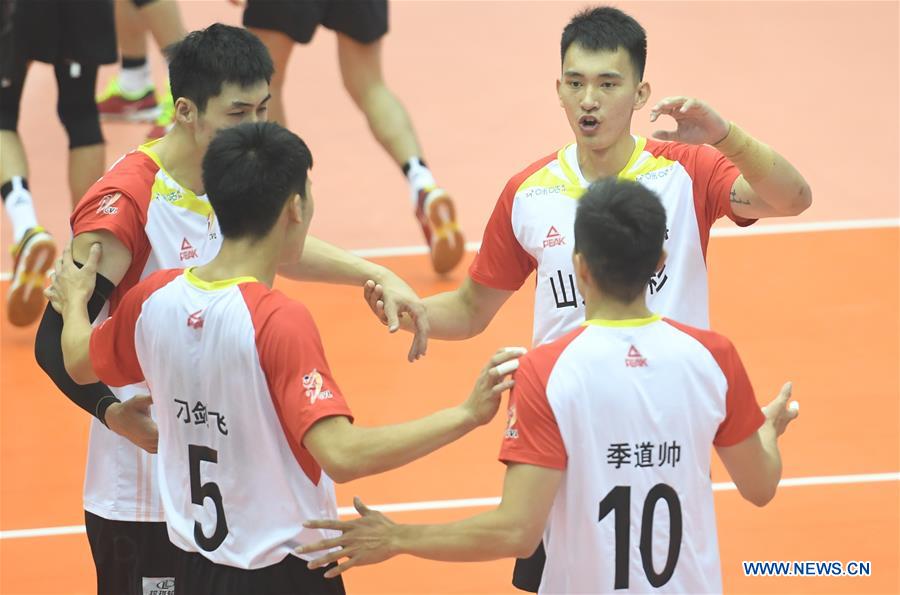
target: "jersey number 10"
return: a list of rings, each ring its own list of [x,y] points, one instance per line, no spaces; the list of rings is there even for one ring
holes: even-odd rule
[[[640,551],[643,568],[649,583],[655,588],[661,587],[671,579],[680,553],[682,537],[682,515],[680,503],[676,492],[670,485],[660,483],[654,486],[648,493],[644,503],[641,522],[640,541]],[[630,515],[630,502],[631,490],[630,486],[615,486],[599,504],[599,523],[611,512],[615,512],[615,566],[614,589],[625,589],[629,587]],[[667,501],[669,515],[669,546],[665,565],[661,573],[657,573],[653,567],[652,546],[654,511],[660,499]]]

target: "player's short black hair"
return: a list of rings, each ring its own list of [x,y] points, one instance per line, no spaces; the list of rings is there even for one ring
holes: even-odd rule
[[[636,20],[621,10],[607,6],[583,10],[575,15],[563,30],[561,41],[561,62],[563,61],[570,46],[575,43],[590,51],[615,51],[621,47],[627,51],[631,59],[638,81],[642,80],[646,62],[647,46],[646,32]]]
[[[288,199],[298,192],[305,201],[307,176],[312,166],[312,155],[304,141],[290,131],[273,122],[242,123],[219,131],[210,143],[202,163],[203,183],[224,237],[230,239],[263,237],[272,229]]]
[[[221,93],[223,84],[230,83],[245,87],[253,86],[263,81],[270,82],[274,71],[272,60],[266,47],[254,34],[243,28],[216,23],[204,29],[191,32],[182,40],[166,49],[169,65],[169,82],[173,99],[184,97],[193,101],[201,112],[205,110],[209,99]]]
[[[666,213],[658,197],[650,190],[639,184],[613,178],[594,182],[579,201],[575,222],[575,251],[585,259],[593,279],[606,294],[622,302],[631,302],[644,291],[659,262],[666,233]]]

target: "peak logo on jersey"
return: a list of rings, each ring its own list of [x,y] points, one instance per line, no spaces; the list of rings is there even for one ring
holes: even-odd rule
[[[121,192],[116,192],[116,193],[103,196],[100,200],[96,212],[97,214],[110,215],[114,215],[118,213],[118,208],[114,206],[121,196]]]
[[[193,259],[198,257],[198,253],[196,249],[191,245],[187,238],[183,238],[182,245],[181,243],[180,260],[183,261]]]
[[[187,321],[187,326],[191,328],[199,330],[203,327],[204,320],[201,316],[202,312],[202,309],[189,314]]]
[[[647,359],[643,357],[637,348],[632,344],[625,360],[626,367],[648,367]]]
[[[328,390],[322,391],[322,387],[324,382],[320,373],[315,368],[308,374],[304,375],[302,381],[306,396],[310,399],[310,404],[314,404],[318,400],[331,399],[333,395],[332,391]]]
[[[507,414],[507,424],[504,436],[507,439],[518,439],[519,435],[518,430],[513,427],[517,421],[515,405],[510,405]]]
[[[555,227],[556,226],[551,226],[543,242],[543,247],[548,248],[565,245],[565,236],[561,235]]]

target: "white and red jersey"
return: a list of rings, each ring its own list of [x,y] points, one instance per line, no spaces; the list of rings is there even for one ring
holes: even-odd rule
[[[95,322],[99,323],[115,310],[123,295],[140,280],[157,270],[206,264],[217,254],[221,245],[221,234],[210,204],[205,195],[199,196],[177,183],[163,168],[153,149],[155,141],[142,146],[118,160],[86,193],[73,212],[70,222],[74,235],[90,232],[104,231],[112,233],[132,254],[131,265]],[[111,520],[157,522],[164,521],[154,471],[156,457],[147,453],[93,419],[91,429],[84,492],[84,508],[91,513]],[[121,401],[149,391],[141,384],[128,387],[110,387]]]
[[[249,277],[207,283],[185,270],[158,271],[132,289],[121,301],[114,315],[96,328],[91,337],[90,353],[95,372],[107,384],[129,384],[146,380],[151,389],[159,429],[158,466],[159,488],[171,542],[182,550],[200,553],[213,562],[245,569],[257,569],[279,563],[297,547],[337,535],[333,532],[303,528],[305,520],[338,518],[333,483],[301,443],[306,432],[316,421],[329,416],[352,416],[329,369],[316,325],[305,307]]]
[[[576,328],[584,319],[584,305],[576,286],[572,259],[575,215],[578,201],[589,185],[579,169],[576,144],[571,144],[533,164],[509,180],[497,203],[484,232],[481,247],[469,270],[470,277],[476,282],[495,289],[518,290],[533,271],[537,270],[534,311],[533,344],[540,345]],[[729,193],[740,172],[731,162],[711,147],[680,144],[635,137],[636,145],[628,163],[617,177],[640,183],[658,195],[667,214],[667,235],[664,246],[668,256],[665,265],[650,281],[647,291],[648,306],[654,311],[694,326],[705,328],[709,326],[707,272],[705,258],[711,225],[720,217],[727,216],[743,227],[754,222],[733,215]]]
[[[710,593],[722,591],[710,469],[711,445],[728,446],[739,443],[757,431],[764,419],[743,366],[734,346],[722,336],[655,316],[646,319],[627,321],[590,321],[561,338],[535,349],[521,359],[509,403],[508,422],[499,458],[506,463],[522,463],[566,470],[549,515],[543,541],[547,557],[539,592],[549,593],[596,593],[627,589],[634,592]]]

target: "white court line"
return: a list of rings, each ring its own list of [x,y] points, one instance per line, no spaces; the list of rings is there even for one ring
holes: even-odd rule
[[[487,497],[477,498],[371,505],[368,507],[387,513],[486,507],[499,505],[500,497]],[[900,472],[885,473],[803,477],[782,479],[779,485],[780,488],[810,486],[870,483],[900,481]],[[0,531],[0,539],[10,539],[78,534],[85,532],[84,525]],[[712,491],[736,491],[736,486],[730,482],[712,483]],[[351,506],[338,508],[338,514],[342,516],[355,515],[357,511]]]
[[[745,228],[734,227],[722,228],[715,228],[711,230],[711,237],[739,237],[835,231],[890,228],[900,227],[900,218],[882,218],[880,219],[866,219],[767,225],[756,225]],[[428,253],[428,248],[423,245],[369,248],[351,250],[352,253],[363,258],[379,258],[401,256],[423,255]],[[477,251],[480,247],[480,242],[466,242],[465,247],[468,252]],[[3,271],[0,275],[0,281],[7,281],[11,279],[11,273]]]

